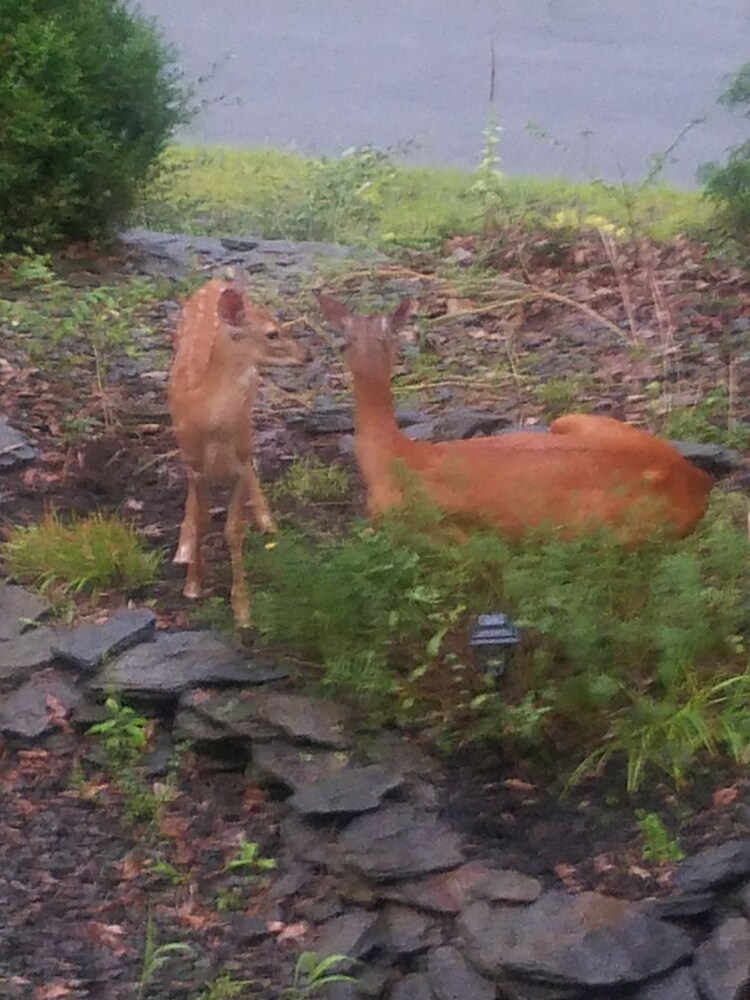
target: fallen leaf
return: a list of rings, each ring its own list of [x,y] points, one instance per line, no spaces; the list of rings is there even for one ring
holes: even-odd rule
[[[277,941],[281,943],[289,941],[296,941],[301,939],[307,934],[309,927],[305,922],[286,925],[278,934]]]
[[[736,786],[731,786],[716,790],[712,793],[712,803],[714,808],[722,808],[736,801],[738,797],[739,792]],[[749,516],[749,531],[750,529],[750,514]]]

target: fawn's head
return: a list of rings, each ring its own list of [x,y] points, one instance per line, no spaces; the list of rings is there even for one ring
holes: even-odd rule
[[[346,358],[349,368],[355,376],[378,380],[390,380],[393,367],[397,333],[407,320],[412,310],[412,301],[406,298],[390,313],[362,315],[354,314],[341,302],[321,293],[316,294],[321,310],[327,322],[344,336],[346,345]]]
[[[280,326],[268,309],[252,302],[242,284],[231,283],[225,286],[220,292],[216,307],[217,318],[227,333],[230,349],[238,361],[257,365],[270,364],[282,364],[291,365],[303,363],[305,359],[302,347],[287,333]]]

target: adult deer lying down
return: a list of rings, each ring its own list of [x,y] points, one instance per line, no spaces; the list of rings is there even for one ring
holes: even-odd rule
[[[301,363],[302,351],[290,337],[282,334],[269,311],[252,303],[242,282],[213,279],[191,296],[184,305],[175,336],[175,354],[169,378],[168,395],[174,430],[188,474],[188,495],[174,563],[187,563],[186,598],[201,597],[204,570],[200,543],[208,523],[208,490],[213,483],[230,487],[225,533],[231,557],[232,578],[231,603],[236,620],[241,626],[249,623],[249,600],[243,570],[244,505],[250,501],[256,525],[263,531],[276,530],[254,468],[252,411],[257,391],[258,365],[265,363]]]
[[[550,526],[568,537],[607,525],[622,542],[639,542],[658,531],[681,538],[691,532],[705,511],[713,479],[686,461],[669,443],[612,418],[573,413],[553,421],[549,433],[519,432],[501,436],[432,443],[410,440],[397,429],[390,386],[396,335],[411,311],[408,300],[386,315],[354,315],[339,301],[321,294],[317,297],[327,322],[345,336],[347,361],[353,376],[355,405],[355,455],[366,486],[369,514],[376,516],[402,501],[403,472],[399,478],[398,464],[404,465],[416,483],[440,509],[463,520],[491,524],[509,538],[518,538],[530,529]]]

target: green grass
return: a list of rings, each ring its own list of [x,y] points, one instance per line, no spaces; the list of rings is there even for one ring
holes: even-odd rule
[[[16,581],[37,586],[42,589],[57,588],[66,593],[75,592],[98,593],[113,587],[130,592],[140,590],[155,581],[160,560],[159,553],[146,551],[134,529],[117,518],[96,514],[82,519],[76,518],[64,521],[54,512],[49,512],[38,524],[27,527],[19,526],[11,529],[0,551],[8,573]]]
[[[476,184],[478,174],[443,168],[401,166],[382,153],[366,149],[338,159],[312,159],[270,149],[252,150],[174,147],[166,155],[167,172],[149,194],[134,221],[151,227],[168,226],[200,233],[252,233],[269,237],[297,239],[306,238],[391,245],[430,245],[456,232],[478,232],[484,224],[484,200]],[[659,239],[705,224],[710,216],[710,207],[698,194],[660,186],[630,187],[527,177],[505,177],[495,191],[493,211],[499,221],[546,223],[554,227],[609,224]]]

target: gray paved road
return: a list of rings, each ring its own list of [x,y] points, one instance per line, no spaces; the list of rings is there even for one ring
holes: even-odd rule
[[[675,182],[692,186],[697,165],[747,136],[747,124],[714,106],[725,76],[750,58],[750,2],[746,0],[140,0],[141,10],[155,17],[180,51],[191,79],[215,71],[199,92],[210,103],[184,139],[243,146],[271,144],[307,152],[333,153],[351,145],[370,143],[383,147],[416,142],[410,157],[417,162],[473,166],[480,154],[486,115],[490,38],[494,38],[498,67],[498,108],[504,132],[502,154],[508,172],[638,178],[650,154],[665,149],[684,124],[699,115],[709,114],[708,123],[693,131],[680,147],[666,175]],[[527,122],[534,121],[567,145],[566,152],[528,134]]]

